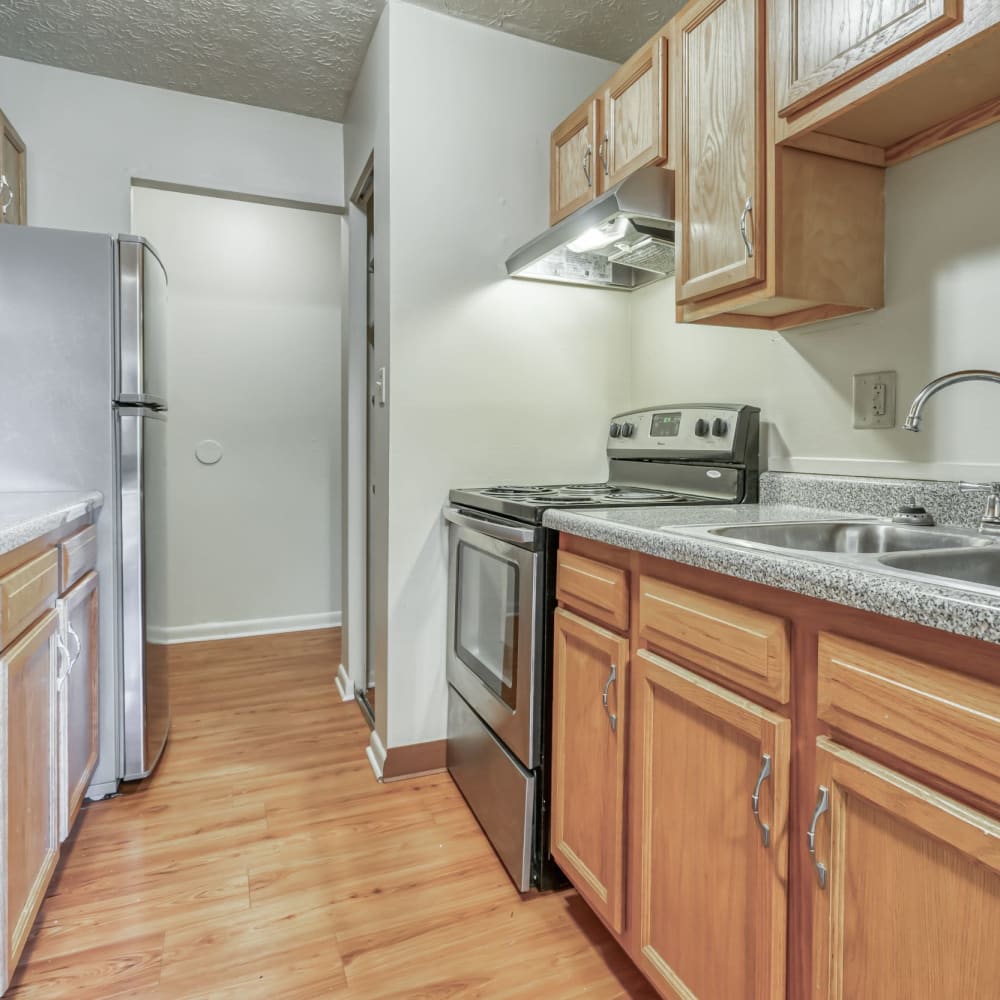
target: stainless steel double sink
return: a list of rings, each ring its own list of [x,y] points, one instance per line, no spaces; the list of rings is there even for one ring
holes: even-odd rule
[[[758,547],[799,551],[857,565],[860,561],[877,564],[902,574],[916,574],[976,588],[1000,588],[1000,547],[991,539],[964,529],[904,526],[885,521],[825,520],[728,526],[708,529],[708,535]]]

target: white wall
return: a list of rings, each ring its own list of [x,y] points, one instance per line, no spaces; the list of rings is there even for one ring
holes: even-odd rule
[[[1000,161],[1000,125],[994,125],[887,171],[886,307],[881,311],[826,323],[786,335],[676,324],[672,280],[632,295],[632,402],[639,405],[707,398],[744,400],[760,405],[769,424],[770,468],[783,470],[951,479],[995,479],[1000,469],[1000,436],[994,431],[1000,391],[996,385],[972,384],[949,389],[927,404],[923,432],[913,435],[899,429],[913,394],[932,377],[960,368],[1000,368],[1000,215],[996,164]],[[881,370],[898,371],[897,429],[880,431],[852,429],[851,374]]]
[[[0,57],[0,104],[28,146],[28,215],[32,225],[106,232],[129,230],[129,188],[132,177],[162,182],[300,202],[342,205],[343,179],[342,127],[335,123],[99,77],[7,58]]]
[[[168,535],[170,542],[167,642],[339,624],[340,612],[340,217],[325,213],[137,187],[134,193],[133,228],[152,240],[169,274],[167,371],[169,399],[168,440]],[[225,455],[217,465],[201,465],[194,456],[195,445],[206,438],[221,442]]]
[[[629,352],[627,296],[506,280],[504,262],[510,252],[548,226],[548,137],[551,129],[616,68],[610,63],[551,47],[401,3],[392,4],[390,30],[391,408],[389,552],[388,725],[383,735],[389,747],[439,739],[445,735],[446,534],[440,513],[450,488],[504,481],[586,480],[605,475],[604,441],[606,416],[628,402]]]

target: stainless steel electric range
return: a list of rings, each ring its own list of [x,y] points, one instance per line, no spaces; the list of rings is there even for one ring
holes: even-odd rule
[[[447,673],[449,687],[447,761],[450,772],[520,891],[559,885],[561,876],[550,855],[548,803],[552,641],[557,533],[541,526],[544,512],[552,508],[595,509],[613,507],[756,503],[759,465],[759,409],[743,404],[682,404],[620,413],[611,421],[607,442],[609,480],[595,484],[490,487],[452,490],[444,515],[449,524],[449,593]]]

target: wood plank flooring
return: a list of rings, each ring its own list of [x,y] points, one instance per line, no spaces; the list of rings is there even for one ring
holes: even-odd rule
[[[8,997],[161,1000],[254,1000],[510,998],[651,998],[656,996],[575,892],[521,896],[516,892],[447,774],[383,785],[376,783],[363,753],[369,736],[357,705],[340,703],[332,680],[339,657],[339,632],[319,631],[171,648],[173,727],[165,755],[154,776],[111,801],[86,805],[32,933]]]

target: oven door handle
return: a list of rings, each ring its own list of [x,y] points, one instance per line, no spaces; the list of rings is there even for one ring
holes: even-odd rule
[[[475,531],[489,537],[523,547],[537,547],[539,538],[539,530],[531,527],[521,528],[472,515],[453,507],[445,507],[443,512],[446,520],[455,525]]]

